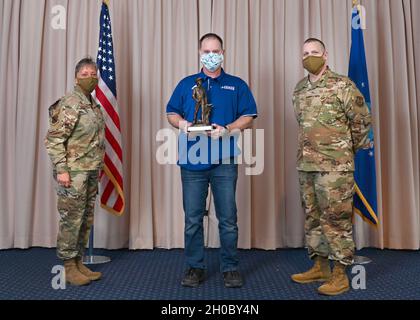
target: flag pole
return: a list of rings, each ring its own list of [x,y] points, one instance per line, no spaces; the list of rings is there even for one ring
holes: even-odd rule
[[[100,264],[107,263],[111,261],[110,257],[105,256],[95,255],[93,254],[94,246],[94,226],[92,223],[89,239],[89,243],[88,254],[83,257],[83,263],[88,265],[95,264]]]
[[[111,261],[110,257],[105,256],[95,255],[93,254],[94,246],[94,224],[92,224],[89,239],[89,243],[88,254],[83,257],[83,263],[88,265],[93,264],[100,264],[107,263]],[[110,0],[102,0],[102,1],[105,5],[109,7],[109,4]]]
[[[368,264],[372,262],[373,261],[369,258],[365,256],[358,255],[354,255],[353,262],[353,264],[357,264],[361,265],[364,264]],[[354,8],[359,6],[359,1],[357,0],[352,0],[352,10],[354,10]]]

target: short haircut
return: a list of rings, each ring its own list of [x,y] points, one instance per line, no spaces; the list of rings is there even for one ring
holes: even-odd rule
[[[201,49],[203,41],[207,39],[215,39],[219,41],[221,45],[222,50],[223,48],[223,41],[221,37],[214,33],[207,33],[200,38],[199,43],[199,48]]]
[[[324,42],[319,39],[311,37],[312,38],[307,38],[309,39],[305,40],[304,44],[315,42],[319,42],[317,43],[321,44],[322,47],[325,53],[326,47],[324,43]]]
[[[94,66],[97,71],[97,65],[95,61],[90,57],[89,56],[80,60],[77,64],[75,68],[75,76],[76,78],[78,73],[83,67],[88,66]]]

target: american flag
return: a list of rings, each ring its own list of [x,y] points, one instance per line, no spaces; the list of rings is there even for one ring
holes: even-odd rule
[[[104,112],[106,125],[105,134],[106,142],[105,163],[103,172],[101,174],[99,187],[101,207],[116,215],[121,215],[124,210],[123,177],[122,156],[121,131],[116,89],[115,68],[111,23],[107,1],[103,1],[102,6],[100,20],[100,31],[97,61],[99,76],[99,83],[95,90],[95,96],[96,100],[102,107]]]

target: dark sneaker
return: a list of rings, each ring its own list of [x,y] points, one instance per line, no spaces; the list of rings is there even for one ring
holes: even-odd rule
[[[237,288],[242,286],[243,285],[243,281],[242,277],[238,271],[229,271],[223,273],[224,283],[225,287],[230,288]]]
[[[197,287],[200,283],[204,281],[204,276],[205,274],[204,269],[190,268],[186,271],[186,272],[184,277],[181,283],[183,285],[181,286],[192,287]]]

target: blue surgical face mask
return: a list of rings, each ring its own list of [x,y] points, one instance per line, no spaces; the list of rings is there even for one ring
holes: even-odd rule
[[[223,54],[212,53],[208,53],[206,54],[202,54],[201,57],[201,62],[205,68],[211,72],[213,72],[217,70],[222,64],[224,60],[224,58]]]

